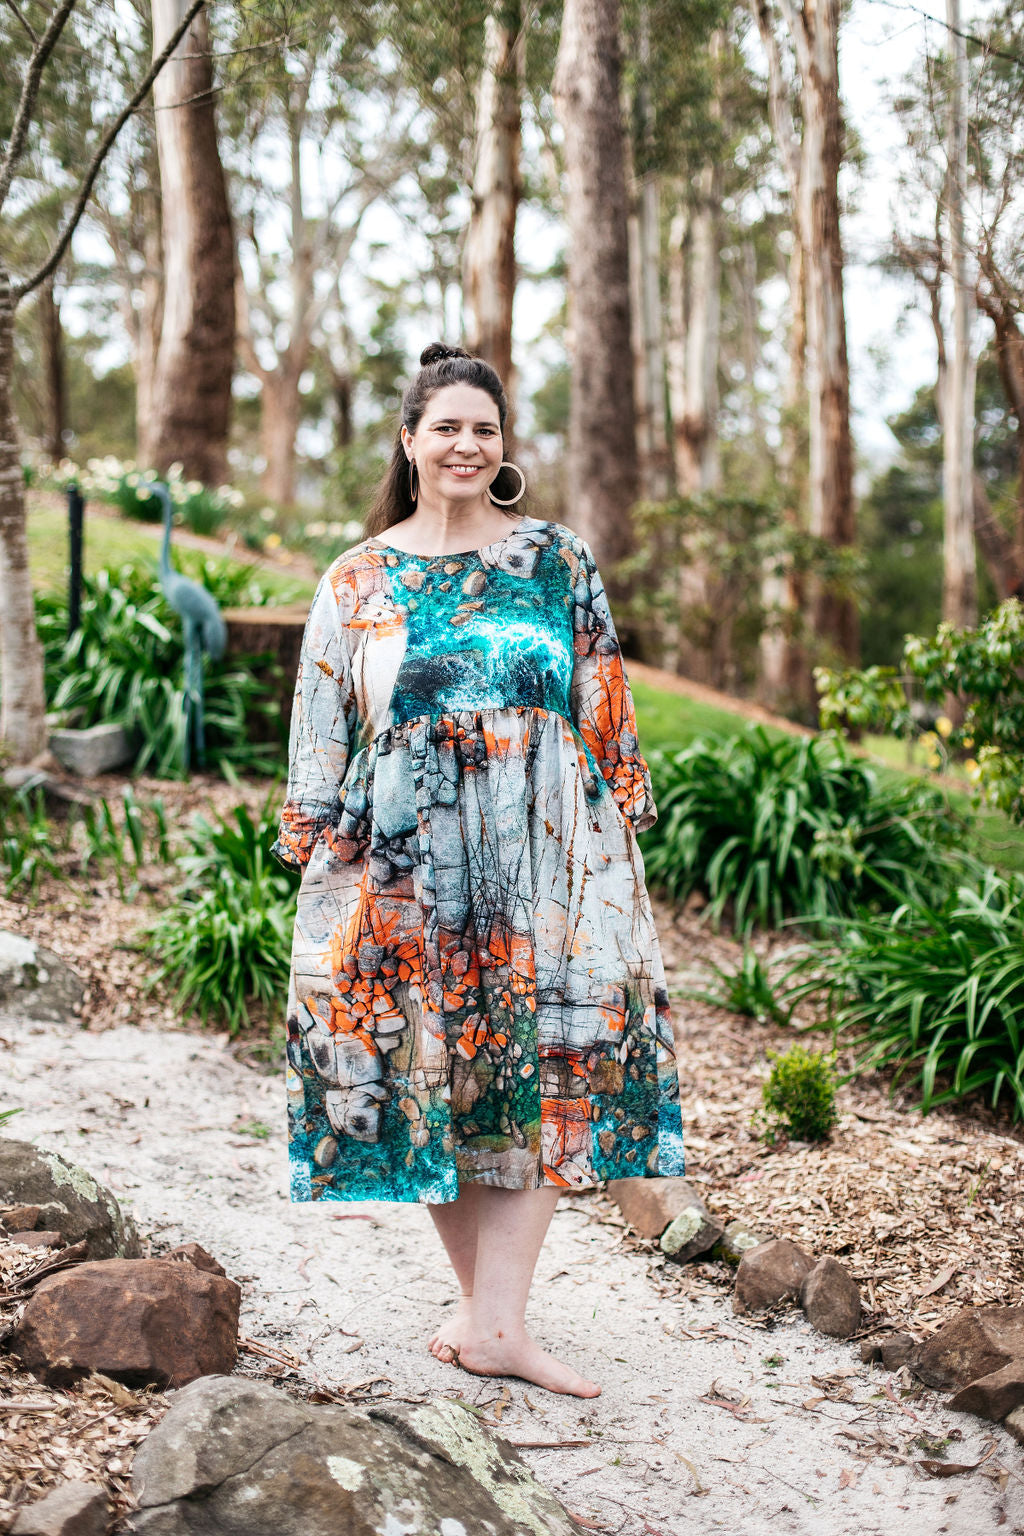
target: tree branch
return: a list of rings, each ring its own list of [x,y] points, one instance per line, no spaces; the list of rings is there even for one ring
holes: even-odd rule
[[[144,99],[157,76],[171,57],[196,16],[205,4],[205,0],[193,0],[184,17],[133,96],[108,129],[92,158],[77,199],[63,231],[50,255],[31,277],[13,289],[13,300],[15,305],[54,271],[64,254],[87,204],[102,163],[124,124]],[[1,183],[0,207],[7,188]],[[63,0],[70,11],[76,0]]]
[[[38,36],[25,16],[16,3],[16,0],[4,0],[8,7],[15,15],[32,41],[34,46],[38,46],[39,41]]]
[[[76,4],[76,0],[61,0],[42,37],[35,45],[30,57],[7,148],[0,166],[0,211],[4,206],[18,161],[23,151],[37,96],[43,70]],[[16,290],[12,296],[16,304],[18,296]]]

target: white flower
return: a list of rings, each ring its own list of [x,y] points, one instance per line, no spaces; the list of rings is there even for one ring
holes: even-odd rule
[[[350,519],[343,524],[340,529],[340,534],[347,539],[356,539],[362,532],[362,523],[357,519]]]
[[[259,516],[262,521],[269,523],[273,522],[277,516],[276,511],[273,507],[268,505],[263,507],[260,511]]]
[[[305,530],[307,537],[316,539],[322,537],[328,531],[326,523],[319,521],[315,521],[306,525]]]
[[[140,486],[136,493],[137,501],[148,501],[151,497],[151,492],[147,486]]]
[[[187,482],[185,487],[187,494],[191,497],[197,496],[201,494],[203,490],[202,482],[196,480],[192,480]]]

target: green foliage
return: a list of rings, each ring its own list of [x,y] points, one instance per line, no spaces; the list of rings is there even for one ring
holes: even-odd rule
[[[49,708],[67,713],[82,728],[101,722],[121,724],[131,731],[138,748],[134,768],[162,777],[180,777],[184,743],[184,647],[178,620],[159,589],[155,567],[124,566],[116,573],[105,570],[84,579],[80,627],[68,638],[66,596],[49,593],[36,596],[37,624],[44,647]],[[274,771],[282,750],[280,714],[271,685],[253,675],[260,658],[234,656],[205,662],[205,715],[208,757],[224,774]],[[222,605],[231,604],[252,582],[245,568],[219,568],[206,561],[199,568],[199,577]],[[266,720],[278,741],[254,740],[253,721]]]
[[[745,944],[740,965],[732,971],[713,963],[711,969],[718,983],[717,987],[709,991],[688,991],[687,995],[759,1022],[784,1022],[787,1016],[777,1001],[774,988],[767,972],[753,948]]]
[[[196,816],[187,837],[191,851],[180,861],[185,877],[172,906],[147,931],[147,951],[162,963],[154,979],[172,982],[176,1006],[194,1010],[206,1022],[223,1022],[234,1035],[248,1022],[251,1002],[268,1005],[281,1001],[287,990],[297,876],[276,864],[269,851],[278,827],[270,798],[254,821],[244,806],[237,807],[233,816],[212,822]]]
[[[56,854],[61,850],[54,828],[46,814],[43,792],[38,788],[33,794],[24,790],[4,794],[0,800],[2,816],[0,840],[0,869],[4,883],[4,893],[9,898],[21,896],[34,901],[41,877],[59,875],[60,865]]]
[[[16,1107],[3,1110],[0,1110],[0,1126],[4,1125],[17,1114],[22,1112],[21,1107]]]
[[[913,899],[885,918],[861,916],[844,927],[841,945],[816,944],[791,968],[786,994],[790,1004],[810,998],[823,1002],[834,1028],[850,1033],[860,1051],[856,1071],[894,1069],[894,1088],[906,1077],[919,1090],[921,1110],[985,1092],[993,1106],[1008,1098],[1015,1118],[1024,1117],[1024,878],[1005,879],[988,869],[976,884],[962,884],[937,906]]]
[[[66,458],[40,476],[41,483],[51,488],[64,490],[72,481],[77,482],[84,498],[117,506],[125,516],[159,523],[163,516],[163,507],[155,492],[156,483],[163,481],[186,526],[195,534],[210,535],[220,527],[231,509],[242,507],[244,497],[230,486],[208,487],[197,481],[185,481],[181,464],[173,464],[165,477],[155,471],[137,468],[133,461],[121,462],[113,456],[89,459],[84,470]]]
[[[976,628],[963,630],[942,623],[932,638],[908,636],[904,642],[903,677],[933,709],[940,709],[950,696],[958,699],[963,723],[946,730],[947,750],[976,753],[967,763],[979,799],[1004,811],[1013,821],[1024,822],[1024,603],[1010,598],[986,617]],[[817,670],[816,675],[823,723],[848,717],[852,723],[904,735],[917,731],[899,675],[893,669],[873,668],[866,672]]]
[[[771,1144],[782,1134],[789,1138],[804,1141],[821,1141],[827,1139],[838,1120],[835,1102],[835,1053],[824,1054],[794,1043],[785,1053],[769,1053],[773,1063],[769,1076],[762,1089],[763,1109],[758,1117],[763,1125],[763,1138]]]
[[[652,753],[650,761],[660,815],[655,827],[645,834],[644,855],[648,879],[679,901],[697,888],[708,896],[707,916],[717,927],[726,916],[738,934],[756,924],[777,927],[790,918],[814,923],[852,912],[864,904],[888,911],[904,897],[917,894],[931,898],[948,887],[948,863],[956,860],[965,829],[938,792],[915,783],[889,784],[862,760],[850,758],[840,741],[828,736],[773,739],[760,726],[732,739],[703,738],[677,754]]]

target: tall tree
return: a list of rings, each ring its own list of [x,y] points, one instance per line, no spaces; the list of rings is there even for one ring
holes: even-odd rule
[[[631,552],[630,512],[638,490],[635,419],[633,393],[625,163],[620,98],[619,0],[566,0],[554,81],[555,106],[564,134],[571,382],[567,477],[571,521],[591,544],[598,560],[610,564]],[[617,585],[610,575],[609,591]]]
[[[235,337],[235,311],[233,299],[234,243],[225,179],[218,146],[209,27],[205,11],[197,14],[155,83],[156,129],[162,197],[163,305],[153,384],[152,413],[145,424],[142,459],[162,471],[179,460],[190,478],[219,485],[226,477]],[[189,0],[152,0],[154,54],[158,56],[181,25]]]
[[[120,112],[101,130],[81,180],[74,204],[45,260],[27,277],[13,285],[4,248],[0,243],[0,737],[14,766],[29,763],[46,749],[46,730],[42,651],[35,628],[34,600],[28,561],[25,502],[18,429],[11,397],[11,374],[14,358],[15,306],[56,270],[79,222],[104,159],[124,123],[143,100],[204,0],[193,0],[179,26]],[[17,18],[32,40],[0,166],[0,215],[14,187],[38,111],[41,80],[74,10],[76,0],[60,0],[36,26],[16,8]]]
[[[840,0],[778,0],[794,53],[800,95],[801,123],[798,202],[795,234],[801,243],[806,322],[809,425],[808,520],[810,533],[840,553],[852,550],[856,533],[852,470],[849,381],[844,305],[843,258],[840,227],[838,178],[844,151],[838,68]],[[814,576],[809,596],[810,626],[819,649],[837,661],[855,662],[859,647],[857,610],[853,598],[839,583]],[[777,36],[769,0],[757,11],[763,35]]]
[[[977,621],[977,592],[973,508],[973,470],[976,360],[971,335],[975,309],[973,281],[968,268],[964,205],[967,177],[967,67],[966,44],[961,25],[959,0],[946,0],[947,32],[953,63],[947,122],[948,210],[950,260],[953,294],[953,348],[947,371],[947,394],[944,406],[944,558],[943,619],[959,627],[968,627]]]
[[[495,0],[485,20],[483,68],[478,82],[474,162],[471,192],[471,214],[464,247],[463,282],[467,348],[491,362],[507,385],[512,385],[512,320],[516,281],[515,239],[517,212],[522,189],[521,156],[521,110],[524,44],[521,0]]]

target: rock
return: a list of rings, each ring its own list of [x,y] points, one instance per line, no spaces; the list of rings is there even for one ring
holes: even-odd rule
[[[1024,1447],[1024,1408],[1019,1408],[1012,1411],[1003,1422],[1003,1427]]]
[[[375,1536],[386,1529],[412,1536],[528,1536],[573,1536],[577,1528],[551,1494],[538,1483],[512,1447],[486,1429],[476,1417],[452,1401],[441,1399],[425,1405],[380,1405],[364,1415],[341,1405],[314,1405],[294,1400],[270,1384],[238,1378],[207,1377],[172,1395],[170,1410],[141,1445],[132,1465],[132,1486],[139,1505],[130,1527],[140,1536],[200,1536],[217,1530],[251,1536]]]
[[[101,723],[88,728],[60,728],[50,732],[48,745],[58,762],[68,771],[82,777],[91,777],[131,762],[135,754],[128,732],[121,725]]]
[[[47,1230],[40,1231],[24,1231],[16,1234],[16,1241],[23,1246],[36,1247],[57,1248],[63,1245],[63,1239],[60,1232]]]
[[[47,1277],[35,1289],[7,1346],[29,1370],[54,1385],[67,1385],[95,1371],[136,1388],[146,1384],[182,1386],[201,1376],[230,1372],[236,1361],[240,1287],[230,1279],[198,1269],[190,1263],[159,1258],[88,1263]]]
[[[814,1266],[814,1260],[793,1241],[782,1239],[772,1239],[744,1251],[739,1265],[733,1301],[733,1311],[739,1313],[762,1310],[787,1297],[798,1298],[804,1280]]]
[[[909,1333],[902,1332],[891,1335],[881,1342],[881,1360],[886,1370],[895,1371],[905,1366],[914,1371],[920,1347],[919,1342]]]
[[[809,1322],[818,1332],[837,1338],[850,1338],[860,1327],[862,1307],[858,1287],[846,1268],[830,1255],[820,1259],[807,1274],[800,1289],[800,1301]]]
[[[37,1225],[41,1212],[41,1208],[37,1206],[17,1205],[0,1209],[0,1222],[8,1234],[20,1233],[32,1231]]]
[[[112,1194],[82,1168],[28,1142],[0,1137],[0,1204],[37,1205],[40,1219],[47,1229],[58,1231],[68,1245],[86,1240],[90,1260],[138,1256],[141,1248],[133,1221],[122,1213]]]
[[[723,1225],[707,1211],[702,1202],[697,1201],[687,1207],[678,1215],[661,1236],[659,1245],[665,1254],[681,1262],[686,1262],[693,1258],[710,1251],[723,1233]]]
[[[999,1370],[1015,1359],[1024,1361],[1024,1306],[1008,1306],[993,1304],[977,1308],[965,1307],[924,1342],[914,1371],[926,1385],[940,1389],[959,1388]]]
[[[881,1359],[881,1349],[878,1340],[866,1339],[860,1343],[860,1358],[862,1363],[867,1364],[879,1363]]]
[[[79,1481],[68,1481],[58,1486],[39,1500],[20,1510],[11,1528],[11,1536],[104,1536],[108,1529],[108,1501],[104,1489],[98,1484]]]
[[[81,1010],[85,984],[69,965],[53,951],[15,933],[0,929],[0,1011],[30,1020],[76,1023]]]
[[[716,1247],[715,1256],[723,1259],[734,1266],[739,1264],[743,1255],[748,1249],[771,1240],[771,1235],[755,1228],[740,1217],[726,1224],[722,1237]]]
[[[995,1422],[1003,1421],[1012,1411],[1024,1407],[1024,1359],[1016,1359],[999,1369],[975,1380],[955,1393],[949,1400],[949,1407],[976,1415]]]
[[[691,1184],[681,1176],[611,1180],[606,1189],[638,1235],[648,1239],[660,1238],[663,1251],[682,1262],[710,1249],[721,1236],[723,1228],[711,1214]]]
[[[198,1243],[191,1241],[173,1248],[163,1257],[169,1260],[189,1262],[199,1270],[226,1277],[226,1272],[222,1265]]]

